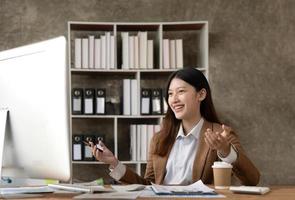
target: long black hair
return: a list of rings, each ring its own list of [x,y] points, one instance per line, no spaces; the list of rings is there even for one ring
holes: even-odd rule
[[[182,80],[194,87],[197,92],[202,89],[206,89],[206,98],[201,102],[200,109],[201,116],[208,121],[218,123],[220,123],[219,119],[215,110],[214,105],[212,99],[210,87],[208,82],[206,78],[202,72],[199,69],[188,67],[183,68],[183,69],[173,72],[168,79],[166,87],[165,95],[165,99],[168,105],[168,92],[172,79],[177,78]],[[169,105],[164,119],[161,130],[160,130],[158,143],[156,146],[155,153],[162,156],[166,155],[171,147],[172,147],[179,128],[180,126],[181,120],[177,119]]]

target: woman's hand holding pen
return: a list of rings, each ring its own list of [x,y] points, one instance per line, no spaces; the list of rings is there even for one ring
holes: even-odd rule
[[[92,153],[95,158],[99,161],[103,162],[110,165],[113,168],[115,168],[118,164],[119,161],[118,160],[108,148],[104,145],[102,141],[99,141],[98,145],[100,145],[100,148],[98,148],[98,146],[93,144],[92,142],[89,142],[91,146],[92,150]]]
[[[217,150],[223,157],[227,157],[230,152],[230,144],[228,141],[228,135],[230,134],[231,128],[227,126],[223,125],[222,126],[223,131],[221,133],[219,132],[212,133],[214,132],[210,129],[207,129],[205,133],[205,141],[210,148],[213,149]]]

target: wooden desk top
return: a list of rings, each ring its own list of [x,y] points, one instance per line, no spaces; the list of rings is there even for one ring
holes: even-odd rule
[[[257,195],[239,194],[235,194],[228,190],[215,190],[220,194],[222,194],[226,196],[226,198],[209,198],[211,199],[220,199],[218,200],[227,199],[232,200],[236,199],[243,200],[254,200],[258,199],[277,200],[294,200],[295,198],[295,186],[274,186],[269,188],[272,190],[268,193],[263,195]],[[62,199],[64,200],[71,199],[75,196],[80,194],[76,194],[70,193],[72,194],[59,193],[61,194],[46,194],[41,197],[31,198],[26,198],[26,200],[30,200],[29,199],[33,200],[46,199],[57,200]],[[156,198],[140,198],[140,197],[136,199],[143,200],[147,200],[158,199]],[[190,200],[195,199],[193,198],[182,198],[184,200]],[[207,198],[195,198],[196,200],[209,199]],[[162,200],[170,199],[172,198],[158,198]],[[177,198],[178,200],[181,199],[181,198]]]

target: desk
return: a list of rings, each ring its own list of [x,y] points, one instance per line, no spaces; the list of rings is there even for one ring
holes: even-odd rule
[[[217,190],[217,192],[226,196],[226,198],[216,198],[219,200],[224,200],[222,199],[229,200],[238,200],[236,199],[243,200],[254,200],[259,199],[259,200],[263,199],[272,200],[294,200],[295,198],[295,186],[273,186],[275,187],[270,187],[271,191],[268,193],[264,195],[253,195],[239,194],[235,194],[233,193],[228,190]],[[40,198],[26,198],[26,200],[30,199],[31,200],[47,199],[56,200],[62,199],[65,200],[71,199],[78,194],[47,194]],[[138,198],[136,199],[143,200],[149,200],[158,199],[156,198]],[[196,200],[200,200],[204,199],[208,200],[208,198],[195,198]],[[167,200],[172,198],[159,198],[162,200]],[[191,200],[194,198],[187,198],[187,200]],[[180,197],[176,199],[180,200]]]

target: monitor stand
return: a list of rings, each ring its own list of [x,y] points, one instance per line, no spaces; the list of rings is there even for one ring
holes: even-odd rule
[[[6,108],[0,108],[0,177],[3,177],[1,176],[2,174],[2,166],[3,158],[4,144],[6,124],[7,119],[8,109]]]

